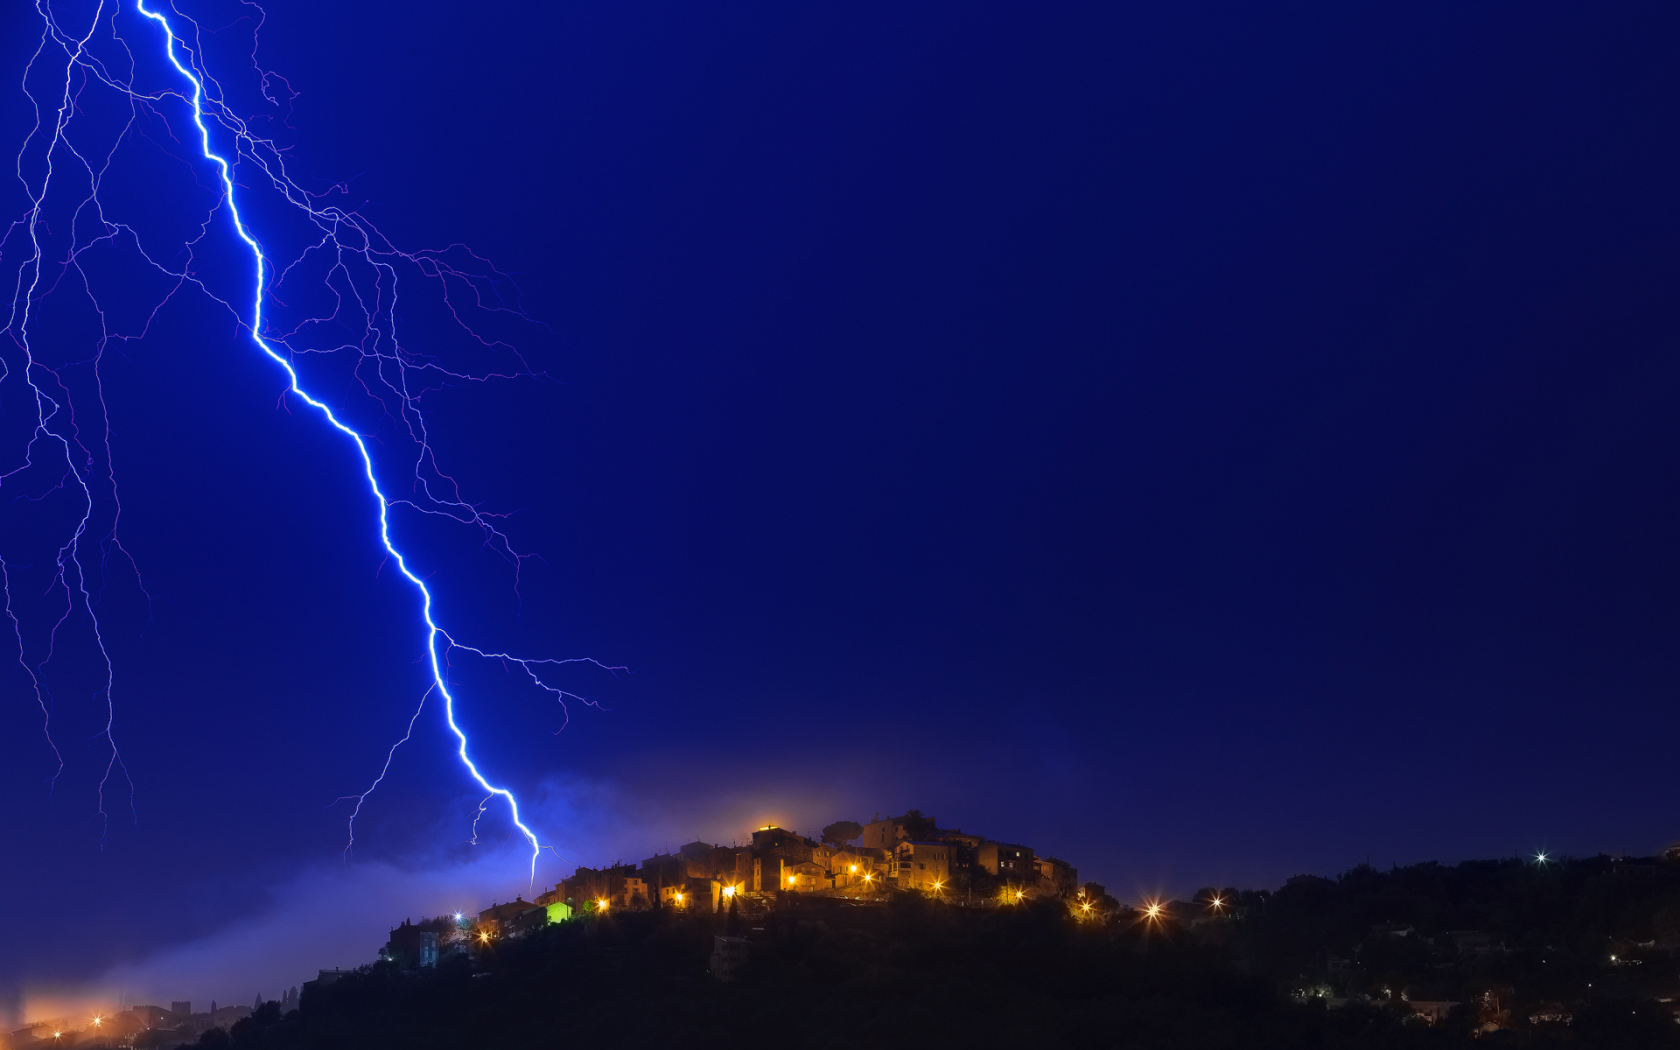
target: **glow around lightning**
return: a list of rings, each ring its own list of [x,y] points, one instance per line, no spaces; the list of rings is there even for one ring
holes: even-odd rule
[[[400,252],[358,214],[319,202],[288,177],[283,152],[232,111],[226,94],[205,68],[198,26],[177,12],[136,0],[130,9],[157,32],[153,41],[128,43],[118,31],[119,6],[100,3],[86,32],[67,32],[46,0],[36,0],[44,31],[24,83],[55,48],[63,53],[65,74],[59,97],[46,107],[32,90],[38,122],[19,155],[18,176],[29,192],[30,210],[7,235],[26,234],[31,255],[21,267],[6,331],[22,353],[21,379],[30,389],[37,417],[23,462],[0,475],[0,487],[17,486],[63,459],[62,474],[42,491],[80,491],[83,515],[59,551],[58,570],[66,608],[47,636],[45,658],[30,659],[23,620],[14,610],[10,578],[0,565],[6,610],[41,710],[43,728],[63,770],[51,728],[53,704],[43,681],[61,625],[77,610],[89,620],[104,663],[109,764],[100,783],[100,815],[108,781],[123,766],[115,744],[114,675],[84,557],[97,506],[114,508],[98,522],[103,565],[124,552],[116,535],[119,512],[108,425],[99,457],[86,452],[68,386],[32,349],[33,308],[62,281],[79,279],[98,305],[82,260],[96,242],[131,247],[152,271],[174,283],[163,302],[183,291],[200,290],[235,317],[259,350],[282,370],[288,394],[311,408],[356,451],[367,490],[377,509],[379,540],[390,562],[414,590],[425,637],[430,686],[371,786],[354,798],[349,839],[362,804],[388,771],[396,748],[409,739],[427,697],[437,696],[461,764],[489,801],[498,799],[531,849],[532,876],[542,843],[522,816],[516,795],[491,781],[473,759],[450,686],[447,656],[453,649],[515,667],[562,706],[577,697],[544,678],[543,667],[596,661],[532,659],[459,643],[441,626],[433,593],[393,537],[390,514],[395,506],[449,518],[480,530],[485,546],[510,559],[516,572],[522,561],[490,515],[464,499],[455,480],[438,465],[419,404],[429,382],[471,382],[526,374],[522,360],[506,343],[473,333],[452,296],[468,288],[475,310],[508,313],[498,296],[500,277],[464,250]],[[113,156],[141,119],[172,99],[189,107],[198,151],[215,169],[220,192],[197,237],[185,244],[185,262],[172,264],[148,250],[136,228],[108,215],[99,193]],[[389,495],[367,438],[306,387],[296,354],[355,354],[354,376],[409,438],[414,450],[412,494],[397,499]],[[399,266],[435,282],[450,312],[479,345],[514,361],[513,368],[455,368],[403,346],[394,332]],[[281,267],[269,258],[241,209],[235,162],[266,178],[281,198],[317,231],[312,245]],[[270,293],[310,259],[321,260],[334,304],[329,315],[308,315],[287,331],[270,331],[267,309]],[[249,300],[222,298],[193,266],[200,240],[218,223],[231,228],[250,259]],[[81,107],[82,91],[112,89],[130,108],[129,123],[103,156],[91,154],[66,132]],[[48,256],[43,208],[57,187],[55,165],[70,165],[90,188],[73,213],[68,247],[60,258]],[[181,83],[150,91],[137,88],[131,48],[157,47]],[[138,330],[116,330],[98,307],[101,332],[92,365],[100,422],[106,417],[100,365],[107,348],[143,336],[162,301]],[[347,318],[359,326],[359,339],[336,347],[310,346],[310,333]],[[26,174],[25,159],[45,155],[44,175]],[[83,217],[100,235],[84,239],[76,232]],[[108,57],[130,55],[127,71]],[[218,148],[216,138],[227,137],[233,149]]]

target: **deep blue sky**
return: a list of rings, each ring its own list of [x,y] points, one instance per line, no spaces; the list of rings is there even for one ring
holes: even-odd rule
[[[486,645],[628,665],[628,676],[577,675],[572,685],[612,710],[559,712],[494,669],[462,667],[463,715],[488,772],[536,800],[538,829],[562,848],[543,876],[776,820],[806,828],[908,808],[1061,855],[1118,892],[1274,882],[1296,872],[1526,850],[1650,850],[1680,835],[1671,770],[1676,711],[1680,225],[1679,13],[1654,5],[1610,11],[1558,4],[857,5],[574,3],[464,7],[310,1],[272,10],[260,56],[300,93],[281,139],[312,186],[342,181],[390,235],[409,247],[465,242],[517,275],[534,327],[521,344],[555,379],[464,390],[434,404],[439,448],[474,500],[505,511],[529,562],[520,584],[468,534],[431,536],[417,551],[453,627]],[[98,749],[80,746],[51,798],[42,787],[40,732],[16,673],[4,682],[4,899],[27,903],[0,985],[81,977],[260,912],[269,889],[343,849],[344,812],[323,805],[367,785],[423,688],[412,599],[381,567],[347,447],[280,403],[278,376],[212,311],[182,303],[107,373],[126,537],[154,596],[153,618],[113,583],[119,739],[136,784],[135,810],[101,844],[91,813]],[[355,863],[447,864],[476,804],[428,714],[360,826]],[[7,69],[20,69],[34,32],[26,10],[0,22]],[[4,132],[18,141],[21,96],[7,88]],[[524,888],[515,869],[483,897]]]

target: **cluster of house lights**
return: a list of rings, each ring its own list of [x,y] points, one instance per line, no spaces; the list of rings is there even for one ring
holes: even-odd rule
[[[1148,900],[1142,910],[1147,920],[1157,923],[1164,916],[1166,908],[1159,900]],[[1004,904],[1021,904],[1026,896],[1026,891],[1018,887],[1008,887],[1001,893],[1000,902]],[[1080,890],[1078,908],[1082,917],[1089,917],[1094,910],[1094,903],[1085,899],[1085,892]],[[1208,907],[1218,914],[1226,907],[1226,901],[1216,894],[1206,902]],[[721,896],[726,899],[736,897],[738,890],[738,885],[726,885],[721,888]],[[610,905],[610,898],[602,897],[593,902],[597,911],[607,911]],[[676,890],[673,894],[673,903],[680,907],[686,905],[686,895]],[[481,930],[478,935],[481,942],[488,943],[491,938],[489,930]],[[788,875],[788,886],[797,886],[798,875]],[[932,888],[937,892],[943,889],[944,881],[935,881]],[[867,882],[873,882],[873,874],[865,873],[862,878]],[[93,1022],[97,1027],[102,1019],[95,1017]],[[849,870],[855,874],[858,866],[852,865]],[[455,917],[458,921],[462,919],[461,913],[456,913]]]

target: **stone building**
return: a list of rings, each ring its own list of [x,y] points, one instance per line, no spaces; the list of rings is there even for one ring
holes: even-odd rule
[[[892,875],[900,889],[934,893],[950,888],[955,847],[948,843],[906,840],[899,843],[893,855]]]
[[[1036,880],[1039,874],[1033,849],[1020,845],[986,841],[977,850],[976,862],[981,869],[995,876],[1012,879]]]
[[[382,956],[404,970],[432,967],[437,964],[439,953],[439,932],[433,929],[426,929],[405,919],[401,925],[391,930],[387,944],[381,951]]]
[[[1060,896],[1074,896],[1078,891],[1078,874],[1076,869],[1066,862],[1054,857],[1036,858],[1036,866],[1041,890]]]

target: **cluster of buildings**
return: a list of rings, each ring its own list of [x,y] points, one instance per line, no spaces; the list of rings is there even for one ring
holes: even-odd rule
[[[473,948],[582,914],[620,910],[765,911],[803,899],[829,897],[864,903],[883,900],[895,892],[914,891],[961,905],[986,907],[1044,897],[1065,898],[1086,910],[1115,905],[1099,884],[1079,884],[1077,870],[1063,859],[1040,855],[1029,846],[938,827],[936,819],[913,810],[901,817],[878,818],[867,824],[845,821],[830,824],[817,840],[771,824],[753,831],[748,844],[717,845],[698,840],[635,864],[619,863],[599,868],[584,867],[533,900],[492,904],[474,917],[458,914],[414,923],[406,920],[392,931],[380,957],[405,969],[434,966],[441,955]],[[728,981],[746,956],[745,938],[720,936],[711,966],[714,974]]]
[[[549,919],[563,918],[574,912],[607,908],[696,907],[722,911],[730,898],[763,903],[791,893],[869,898],[906,890],[970,901],[989,901],[1000,894],[1022,897],[1050,895],[1072,897],[1080,891],[1076,868],[1059,858],[1039,855],[1030,847],[937,827],[937,820],[914,811],[905,816],[830,825],[818,840],[774,825],[754,830],[749,844],[725,846],[696,841],[635,864],[617,864],[599,869],[584,867],[529,904],[502,905],[481,914],[481,922],[517,925],[527,909],[545,908]]]
[[[461,915],[395,927],[381,956],[408,968],[435,964],[440,953],[518,933],[592,911],[664,908],[723,911],[732,905],[753,911],[771,908],[789,895],[842,897],[864,901],[883,898],[896,891],[914,891],[980,907],[1046,896],[1107,900],[1103,886],[1079,884],[1077,870],[1063,859],[1040,855],[1029,846],[938,827],[937,820],[913,810],[903,816],[879,818],[866,824],[844,821],[829,825],[816,840],[776,825],[754,830],[748,844],[724,846],[698,840],[635,864],[619,863],[599,868],[584,867],[532,901],[496,902],[472,919]]]
[[[17,1050],[32,1048],[59,1050],[75,1046],[79,1050],[114,1050],[121,1047],[137,1050],[159,1050],[196,1043],[200,1035],[213,1028],[227,1029],[253,1012],[254,1006],[238,1005],[219,1006],[213,1000],[207,1010],[195,1012],[191,1001],[172,1001],[167,1009],[157,1005],[137,1005],[124,1009],[92,1012],[86,1016],[35,1022],[0,1038],[0,1049]],[[293,987],[278,1000],[283,1012],[297,1007],[299,990]],[[255,1005],[260,1006],[264,1000],[259,994]]]

